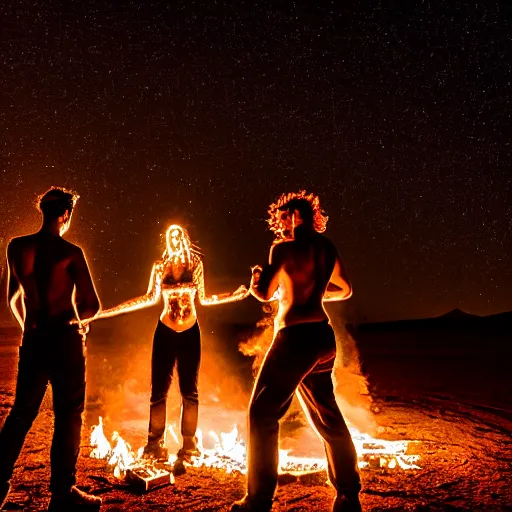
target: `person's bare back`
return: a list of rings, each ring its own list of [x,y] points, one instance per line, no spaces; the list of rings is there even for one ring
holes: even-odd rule
[[[66,324],[76,316],[73,301],[73,292],[76,285],[75,303],[80,316],[96,309],[99,305],[82,249],[58,236],[41,231],[34,234],[13,239],[9,244],[7,253],[13,288],[18,284],[24,304],[25,312],[25,328],[35,328],[42,325]]]
[[[294,230],[295,238],[284,240],[275,244],[271,249],[268,266],[264,269],[256,285],[260,300],[270,300],[277,288],[278,292],[279,308],[274,322],[277,329],[300,323],[318,322],[329,319],[322,302],[332,300],[344,300],[351,296],[351,287],[335,247],[329,239],[313,230],[297,226]]]
[[[37,233],[12,239],[7,248],[8,283],[8,302],[22,330],[48,326],[66,325],[78,315],[81,320],[96,315],[100,305],[83,252],[79,247],[63,239],[62,235],[67,232],[70,224],[73,207],[77,197],[60,189],[51,189],[40,199],[40,209],[43,214],[43,224]],[[21,298],[22,304],[21,312],[16,303]]]
[[[276,321],[279,328],[300,323],[314,322],[328,319],[322,301],[331,276],[337,256],[336,250],[331,242],[326,238],[316,233],[308,233],[307,235],[277,244],[273,250],[272,259],[281,268],[278,273],[279,301],[279,308]]]

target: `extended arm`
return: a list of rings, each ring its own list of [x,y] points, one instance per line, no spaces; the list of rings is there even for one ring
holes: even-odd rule
[[[238,289],[231,293],[215,294],[207,297],[205,292],[204,275],[204,267],[202,262],[198,257],[198,259],[194,273],[194,282],[198,291],[198,296],[200,304],[204,306],[215,305],[242,300],[246,298],[249,294],[249,290],[245,286],[241,285]]]
[[[13,249],[10,243],[7,250],[7,301],[12,312],[19,324],[23,332],[24,329],[24,319],[17,307],[17,302],[23,292],[14,270],[13,261]]]
[[[336,259],[333,271],[326,291],[323,298],[323,302],[340,301],[349,299],[352,295],[352,288],[346,272],[338,255],[336,255]]]
[[[147,291],[145,295],[126,301],[118,305],[108,309],[102,310],[88,321],[111,317],[152,306],[159,302],[161,294],[162,268],[160,263],[155,263],[153,266]]]
[[[278,288],[279,282],[279,274],[282,264],[282,256],[283,246],[279,244],[272,246],[269,255],[269,264],[262,269],[258,267],[253,268],[253,276],[251,281],[250,292],[254,297],[263,302],[267,302],[275,299],[275,294]]]

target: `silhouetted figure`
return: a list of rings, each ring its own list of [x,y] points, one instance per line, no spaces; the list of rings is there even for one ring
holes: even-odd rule
[[[42,226],[37,233],[12,239],[7,248],[8,272],[8,300],[12,311],[20,325],[23,335],[19,353],[19,361],[15,402],[0,433],[0,503],[6,499],[14,466],[22,448],[25,437],[37,415],[48,385],[52,385],[55,420],[51,452],[51,475],[50,488],[52,495],[49,510],[99,510],[102,499],[85,493],[74,486],[85,398],[85,358],[84,339],[77,325],[70,325],[70,321],[76,317],[75,308],[80,319],[95,315],[100,305],[83,252],[80,248],[63,239],[62,235],[68,230],[77,196],[60,188],[52,188],[40,198],[39,207],[43,217]],[[23,304],[21,310],[16,306],[19,298]]]
[[[275,321],[275,333],[273,341],[266,354],[255,382],[249,407],[249,426],[247,492],[243,500],[234,504],[231,510],[270,511],[277,482],[278,463],[279,420],[284,416],[296,391],[303,408],[324,443],[327,457],[329,478],[337,493],[333,507],[333,511],[361,511],[358,496],[361,487],[356,452],[348,429],[336,402],[331,375],[336,354],[335,336],[323,304],[323,300],[346,300],[352,295],[352,289],[334,245],[321,234],[325,229],[327,219],[320,210],[318,197],[302,193],[284,195],[270,207],[270,227],[278,238],[270,250],[269,263],[263,268],[254,266],[250,292],[261,301],[279,300],[279,306]]]
[[[164,307],[155,331],[152,350],[150,414],[148,442],[144,450],[146,456],[164,460],[169,456],[163,444],[166,425],[166,403],[174,369],[176,365],[182,402],[181,431],[183,441],[174,470],[175,474],[185,471],[183,462],[191,462],[191,457],[199,455],[196,434],[198,419],[198,378],[201,350],[201,339],[194,300],[197,293],[200,305],[213,305],[240,300],[248,296],[249,292],[245,286],[240,286],[235,292],[205,297],[204,271],[202,259],[192,245],[188,233],[180,226],[171,224],[166,233],[166,248],[161,259],[154,263],[151,274],[148,289],[145,295],[100,312],[90,321],[105,318],[155,305],[163,298]]]

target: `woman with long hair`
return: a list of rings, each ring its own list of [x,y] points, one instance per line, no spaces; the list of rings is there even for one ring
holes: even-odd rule
[[[145,456],[160,459],[168,458],[167,450],[163,446],[166,423],[166,403],[174,366],[176,366],[182,403],[181,418],[181,432],[184,442],[178,453],[178,460],[190,462],[192,457],[199,455],[196,434],[198,419],[198,378],[201,350],[201,339],[195,304],[196,294],[201,305],[213,305],[241,300],[247,297],[249,293],[245,286],[240,286],[235,292],[207,297],[205,293],[203,261],[197,249],[191,242],[187,231],[180,226],[173,224],[166,231],[166,247],[161,258],[153,264],[148,288],[145,295],[127,301],[117,306],[101,311],[90,321],[114,316],[154,305],[162,298],[164,303],[162,312],[154,334],[152,350],[150,414],[148,438],[148,442],[144,450]],[[82,324],[82,328],[87,329],[87,325]]]

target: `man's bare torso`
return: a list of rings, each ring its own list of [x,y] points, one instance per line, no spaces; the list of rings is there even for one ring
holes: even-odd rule
[[[83,257],[81,249],[60,237],[41,232],[34,234],[13,239],[9,245],[8,256],[13,276],[21,286],[25,312],[25,328],[29,329],[48,324],[66,324],[76,316],[73,305],[73,292],[78,271]]]
[[[275,324],[277,329],[296,324],[321,321],[328,319],[322,300],[331,276],[337,256],[336,248],[327,238],[317,233],[312,233],[278,244],[275,253],[280,265],[280,270],[278,274],[279,288],[279,307]]]

